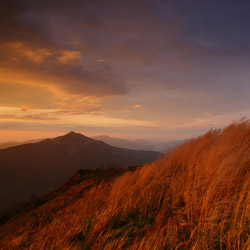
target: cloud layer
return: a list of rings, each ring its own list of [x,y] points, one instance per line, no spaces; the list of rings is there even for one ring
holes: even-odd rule
[[[77,126],[83,124],[86,114],[100,119],[93,119],[93,125],[102,126],[103,119],[109,120],[111,124],[119,124],[120,119],[131,121],[129,125],[154,122],[163,134],[171,126],[180,127],[187,124],[197,129],[201,125],[208,128],[212,124],[222,125],[224,119],[210,115],[218,113],[230,120],[249,109],[250,74],[249,70],[250,62],[250,19],[249,15],[250,3],[234,1],[206,1],[186,0],[182,1],[146,0],[109,1],[93,0],[59,0],[52,1],[46,0],[12,0],[0,2],[0,107],[15,108],[20,111],[7,114],[0,110],[0,120],[24,120],[50,122],[64,123],[69,119],[73,119]],[[23,112],[21,107],[27,107],[27,113]]]

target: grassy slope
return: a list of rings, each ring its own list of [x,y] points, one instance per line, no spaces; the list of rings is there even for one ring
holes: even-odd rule
[[[250,249],[250,122],[242,122],[230,126],[222,131],[211,131],[203,136],[182,145],[161,160],[131,172],[119,173],[96,177],[83,178],[81,182],[68,188],[61,189],[51,194],[47,202],[12,219],[0,228],[0,249],[76,249],[173,249]]]

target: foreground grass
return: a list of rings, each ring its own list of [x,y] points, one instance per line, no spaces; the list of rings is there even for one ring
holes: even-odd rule
[[[75,177],[73,183],[55,191],[36,207],[13,216],[0,229],[0,249],[37,249],[144,249],[250,249],[250,123],[246,121],[231,125],[222,131],[211,131],[203,136],[182,145],[160,160],[132,171],[128,170],[118,173],[101,174],[86,178]]]

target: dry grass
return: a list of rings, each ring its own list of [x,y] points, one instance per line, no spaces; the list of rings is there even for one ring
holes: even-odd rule
[[[30,249],[34,250],[45,249],[139,249],[143,250],[178,249],[250,249],[250,121],[242,121],[228,127],[222,131],[210,131],[204,135],[180,146],[170,154],[159,160],[133,172],[129,171],[119,177],[113,177],[108,180],[96,183],[92,179],[83,181],[60,194],[51,200],[19,218],[13,219],[0,228],[0,249]]]

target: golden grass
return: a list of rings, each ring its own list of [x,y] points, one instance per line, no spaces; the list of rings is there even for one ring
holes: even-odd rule
[[[163,249],[250,249],[250,121],[242,121],[223,130],[213,130],[198,138],[180,146],[154,163],[145,166],[133,172],[128,171],[124,175],[93,185],[89,185],[91,180],[84,181],[20,218],[12,219],[0,229],[0,249],[30,249],[34,250],[45,249],[107,249],[156,250]]]

